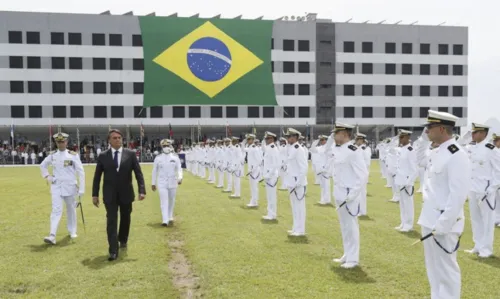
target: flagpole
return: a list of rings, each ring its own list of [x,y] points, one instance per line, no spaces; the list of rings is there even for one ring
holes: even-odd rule
[[[225,127],[226,134],[226,138],[228,138],[228,121],[226,121],[226,129]]]
[[[199,120],[198,122],[198,137],[197,142],[201,141],[200,140],[201,132],[201,128]]]
[[[11,135],[12,143],[12,147],[11,154],[12,152],[13,150],[14,152],[14,144],[15,146],[14,137],[14,122],[12,118],[11,129]],[[14,159],[16,157],[12,156],[12,162],[13,166],[15,164]]]
[[[50,117],[49,122],[49,151],[52,151],[52,121]]]

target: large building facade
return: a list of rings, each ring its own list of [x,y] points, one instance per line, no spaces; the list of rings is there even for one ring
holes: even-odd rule
[[[199,125],[205,130],[224,130],[228,124],[234,133],[255,126],[262,129],[292,126],[304,129],[308,126],[325,132],[334,121],[356,124],[366,131],[379,133],[394,127],[412,128],[421,126],[429,108],[452,113],[461,118],[458,127],[467,124],[467,79],[468,29],[464,27],[342,23],[313,18],[302,20],[274,20],[271,44],[273,76],[278,107],[242,106],[163,106],[142,109],[144,64],[138,16],[129,15],[96,15],[18,12],[0,12],[0,128],[7,133],[11,124],[32,129],[54,126],[89,128],[104,127],[138,127],[142,123],[146,129],[172,126],[178,132],[188,132]]]

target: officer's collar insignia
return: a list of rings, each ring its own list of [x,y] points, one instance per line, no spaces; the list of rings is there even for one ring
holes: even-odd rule
[[[299,146],[297,143],[295,146],[296,149],[300,147]]]
[[[494,149],[495,147],[493,144],[489,143],[488,142],[485,146],[490,149]]]

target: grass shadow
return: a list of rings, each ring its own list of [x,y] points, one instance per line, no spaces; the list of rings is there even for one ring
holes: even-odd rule
[[[407,232],[401,232],[400,230],[400,234],[413,239],[417,239],[421,238],[422,234],[414,230],[411,231]]]
[[[368,193],[367,192],[367,197],[373,197],[373,195],[372,195]]]
[[[288,243],[299,244],[308,244],[309,242],[308,237],[306,236],[291,236],[289,234],[286,242]]]
[[[323,204],[315,203],[314,205],[319,207],[330,208],[334,208],[334,205],[331,203],[327,204]]]
[[[360,267],[359,266],[354,268],[348,269],[341,268],[340,265],[332,265],[331,268],[332,272],[333,272],[341,279],[346,282],[353,283],[376,283],[376,280],[368,276],[368,274]]]
[[[96,270],[97,270],[110,266],[120,263],[134,262],[138,260],[136,259],[126,259],[127,255],[126,250],[122,250],[119,255],[118,259],[112,262],[108,261],[108,259],[109,255],[100,256],[93,258],[88,258],[81,261],[81,264],[91,269]]]
[[[62,239],[62,240],[59,241],[55,240],[57,241],[56,245],[49,244],[45,243],[36,245],[27,245],[31,250],[33,252],[43,252],[52,247],[65,247],[71,245],[75,243],[70,237],[71,236],[67,236]]]
[[[358,216],[358,219],[364,221],[374,221],[374,219],[367,215],[361,215],[363,216]]]
[[[487,258],[482,258],[475,256],[476,257],[472,258],[473,260],[482,264],[485,264],[496,268],[500,268],[500,257],[496,256],[494,256]]]
[[[277,224],[280,222],[276,219],[270,220],[262,219],[261,218],[261,223],[264,224]]]
[[[241,196],[237,197],[231,197],[229,194],[228,199],[233,200],[240,200],[241,198]]]
[[[25,245],[30,248],[32,252],[43,252],[47,250],[48,248],[53,247],[56,245],[46,244],[41,244],[37,245]]]
[[[159,229],[163,229],[166,227],[162,226],[162,223],[149,223],[146,225],[152,228]]]
[[[244,210],[258,210],[259,208],[259,206],[253,207],[249,207],[245,205],[241,205],[240,208]]]

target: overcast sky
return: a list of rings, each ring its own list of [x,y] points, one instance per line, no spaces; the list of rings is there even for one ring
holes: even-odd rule
[[[498,17],[500,1],[496,0],[337,0],[255,0],[247,1],[225,0],[162,0],[88,0],[84,1],[68,0],[21,0],[19,1],[2,1],[1,10],[56,12],[89,13],[98,13],[108,10],[113,14],[122,14],[132,10],[136,16],[154,12],[158,15],[168,15],[178,11],[180,16],[190,16],[200,12],[200,17],[209,17],[219,14],[228,18],[243,14],[243,18],[254,18],[262,15],[267,19],[273,19],[286,15],[303,15],[307,12],[318,13],[318,18],[327,18],[340,22],[353,18],[352,22],[378,22],[384,20],[390,24],[402,20],[402,24],[408,24],[418,20],[418,24],[435,25],[443,22],[447,25],[469,27],[469,122],[483,122],[492,117],[497,117],[500,106],[500,27]]]

